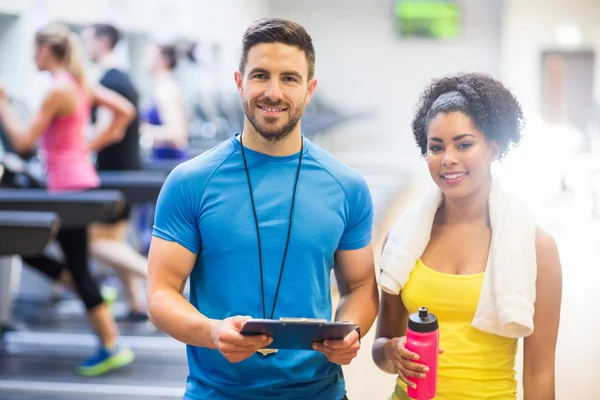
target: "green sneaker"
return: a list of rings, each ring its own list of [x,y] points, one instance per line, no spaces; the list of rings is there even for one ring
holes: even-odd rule
[[[135,359],[134,353],[128,347],[118,346],[113,351],[109,350],[103,347],[101,347],[96,355],[78,365],[76,370],[78,374],[85,376],[99,376],[116,369],[121,368],[132,363]]]
[[[116,288],[109,286],[102,286],[101,289],[101,294],[105,303],[110,307],[117,301],[118,297],[118,291]]]

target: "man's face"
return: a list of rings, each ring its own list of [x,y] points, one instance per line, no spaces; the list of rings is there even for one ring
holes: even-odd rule
[[[247,118],[256,131],[265,139],[269,141],[278,141],[288,136],[296,127],[302,116],[306,105],[311,99],[317,83],[315,79],[308,81],[308,64],[305,53],[297,47],[279,43],[262,43],[254,46],[249,50],[243,76],[238,71],[235,76],[238,91],[242,100],[245,114]]]
[[[93,28],[86,28],[82,33],[82,43],[84,51],[87,57],[94,63],[98,62],[100,56],[102,52],[103,42],[96,36]]]

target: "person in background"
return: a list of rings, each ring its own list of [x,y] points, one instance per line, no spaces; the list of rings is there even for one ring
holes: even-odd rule
[[[142,134],[150,136],[153,140],[153,159],[185,159],[189,138],[189,131],[188,120],[184,98],[180,87],[174,76],[174,71],[178,63],[179,53],[177,46],[169,44],[162,44],[154,43],[148,45],[144,58],[145,65],[153,78],[153,85],[151,97],[148,105],[142,111]]]
[[[129,75],[118,67],[114,53],[114,49],[121,37],[119,30],[110,24],[95,24],[86,28],[82,34],[84,49],[91,61],[102,69],[102,75],[99,81],[100,85],[123,96],[136,108],[135,116],[125,130],[111,132],[103,128],[110,124],[114,117],[110,111],[97,106],[93,107],[92,114],[96,129],[100,132],[94,136],[90,144],[90,150],[97,153],[96,164],[98,171],[129,171],[141,169],[139,128],[140,124],[137,109],[139,95]],[[113,266],[123,284],[129,307],[129,312],[126,319],[130,321],[146,321],[147,317],[142,302],[139,278],[145,279],[147,275],[147,259],[126,242],[126,234],[128,230],[131,204],[127,204],[122,214],[111,221],[93,224],[90,228],[91,254],[106,264]]]
[[[0,118],[15,149],[25,151],[34,147],[37,142],[41,140],[41,150],[47,173],[47,187],[49,191],[60,192],[91,190],[99,186],[100,181],[91,159],[84,132],[89,123],[90,104],[98,104],[111,110],[114,116],[104,135],[109,136],[119,136],[134,116],[134,108],[128,101],[117,94],[99,86],[91,85],[87,82],[82,63],[78,37],[64,25],[51,24],[42,28],[36,33],[34,42],[35,50],[34,60],[39,70],[50,72],[53,78],[52,88],[45,94],[40,107],[26,124],[21,124],[12,113],[4,87],[0,87]],[[119,334],[113,315],[103,300],[98,285],[91,276],[88,264],[88,239],[87,228],[62,228],[56,236],[65,257],[65,262],[59,262],[42,254],[23,258],[25,263],[45,274],[54,281],[59,281],[75,289],[85,305],[88,318],[100,342],[99,350],[94,356],[78,365],[77,372],[84,375],[100,375],[133,362],[134,354],[130,349],[119,343]]]

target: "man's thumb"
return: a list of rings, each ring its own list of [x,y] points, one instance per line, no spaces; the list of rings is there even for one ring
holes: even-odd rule
[[[241,331],[246,322],[252,318],[249,316],[234,316],[236,317],[232,317],[232,326],[237,332]]]

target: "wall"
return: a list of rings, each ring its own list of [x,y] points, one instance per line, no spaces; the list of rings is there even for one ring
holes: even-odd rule
[[[10,14],[17,14],[23,12],[29,5],[30,0],[22,0],[18,1],[8,0],[0,0],[0,12]]]
[[[392,10],[392,2],[387,0],[305,0],[301,2],[289,0],[269,0],[269,15],[292,19],[304,25],[313,38],[317,55],[316,75],[319,80],[318,92],[338,106],[349,111],[374,110],[376,117],[364,122],[344,126],[330,141],[330,150],[350,151],[356,163],[371,163],[375,160],[358,161],[368,151],[378,155],[376,164],[400,163],[402,159],[414,164],[418,158],[418,152],[413,144],[410,127],[413,107],[420,92],[432,78],[462,71],[483,71],[496,75],[500,73],[501,0],[464,0],[463,38],[450,42],[437,42],[421,40],[401,40],[396,36]]]
[[[596,102],[600,102],[600,59],[600,0],[557,0],[550,2],[539,0],[506,0],[503,18],[502,59],[501,74],[504,81],[516,95],[523,107],[527,121],[520,146],[498,167],[497,176],[504,178],[505,187],[518,195],[524,201],[534,207],[542,201],[561,192],[564,182],[570,187],[587,185],[588,173],[593,164],[585,161],[585,154],[577,154],[577,149],[582,140],[581,133],[573,127],[551,125],[541,119],[541,85],[542,81],[541,62],[541,51],[568,49],[566,50],[590,49],[596,52],[594,92]],[[565,25],[573,25],[582,32],[582,41],[580,46],[566,47],[559,45],[555,37],[556,29]],[[535,181],[537,185],[531,186],[530,181]],[[570,181],[569,174],[573,175]]]
[[[583,35],[582,48],[596,50],[596,76],[600,76],[600,62],[598,58],[600,51],[600,0],[555,0],[551,2],[540,0],[506,0],[504,11],[504,35],[502,41],[502,75],[507,84],[511,87],[520,99],[530,118],[536,118],[540,111],[541,53],[544,50],[560,49],[554,38],[555,29],[564,24],[573,24],[579,28]],[[596,99],[600,102],[600,81],[596,78],[594,88]]]

